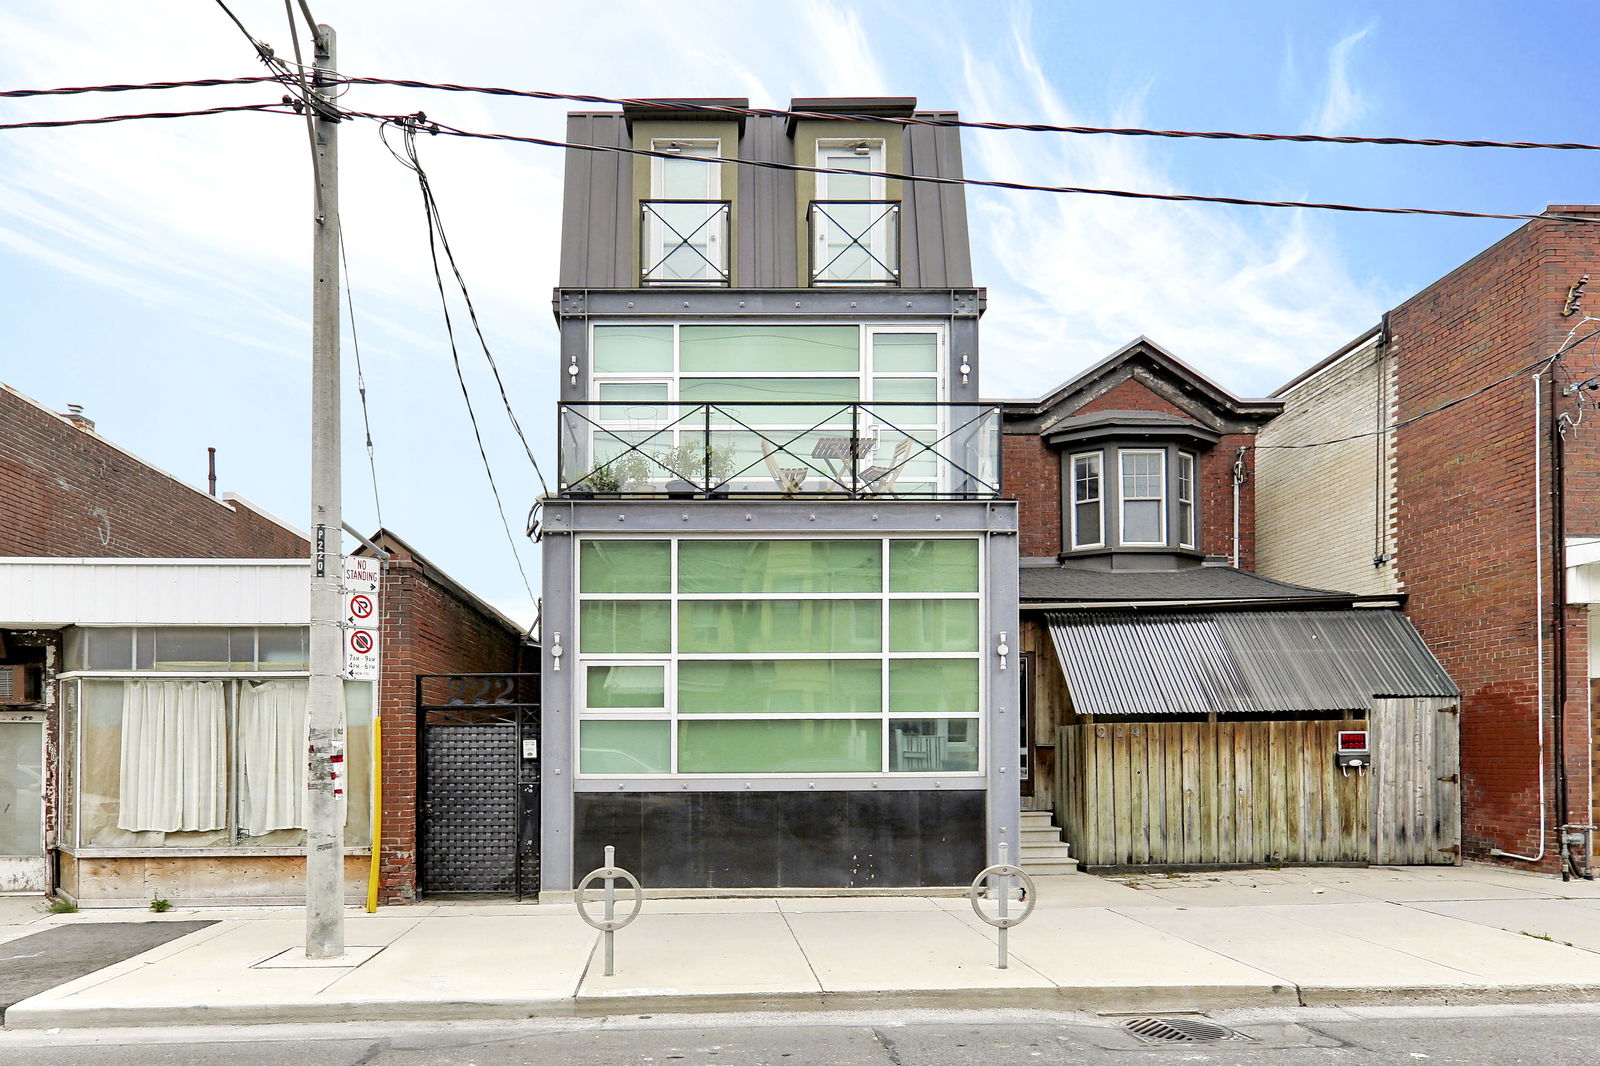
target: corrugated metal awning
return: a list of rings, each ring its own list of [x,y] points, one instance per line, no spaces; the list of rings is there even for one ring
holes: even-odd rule
[[[1213,713],[1284,713],[1367,709],[1374,696],[1457,696],[1458,690],[1399,610],[1357,609],[1307,611],[1243,609],[1198,612],[1056,611],[1045,615],[1075,709],[1081,714],[1148,717]]]

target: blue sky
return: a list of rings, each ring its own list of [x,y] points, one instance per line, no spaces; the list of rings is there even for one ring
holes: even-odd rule
[[[748,95],[757,106],[784,106],[792,96],[901,94],[978,119],[1170,128],[1535,140],[1597,140],[1583,116],[1595,79],[1570,43],[1571,5],[1470,2],[1299,4],[875,3],[608,3],[604,17],[572,4],[313,1],[313,11],[340,32],[340,68],[351,73],[613,95]],[[289,118],[245,115],[0,134],[0,270],[8,300],[0,380],[56,409],[81,402],[108,438],[200,487],[208,444],[219,448],[220,483],[303,527],[308,510],[310,184],[304,126]],[[1509,232],[1513,223],[1154,203],[971,190],[976,280],[990,292],[983,333],[985,393],[1034,397],[1143,333],[1241,395],[1265,394],[1375,322],[1380,313]],[[533,614],[497,516],[449,363],[414,184],[365,124],[348,124],[341,142],[344,216],[355,317],[367,374],[384,522],[463,583],[526,624]],[[964,139],[969,175],[1043,183],[1516,213],[1594,199],[1593,153],[1228,143],[983,132]],[[554,150],[430,138],[420,148],[513,401],[547,471],[553,466],[556,364],[549,296],[555,277],[561,160]],[[260,69],[244,39],[213,4],[162,0],[119,5],[20,0],[0,10],[9,88],[253,74]],[[428,114],[461,127],[560,137],[562,105],[359,87],[344,99],[358,110]],[[278,96],[260,89],[217,89],[5,102],[0,121],[263,102]],[[480,356],[466,349],[466,372],[513,531],[518,531],[538,484],[510,430]],[[347,321],[345,512],[357,527],[378,525],[361,437]],[[258,36],[291,55],[283,5],[275,0],[236,0],[231,6]],[[537,589],[537,554],[519,535],[518,548]]]

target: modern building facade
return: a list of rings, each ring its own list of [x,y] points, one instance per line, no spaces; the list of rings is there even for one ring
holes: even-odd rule
[[[1593,383],[1600,369],[1593,332],[1600,324],[1585,284],[1600,273],[1600,208],[1553,205],[1544,219],[1531,221],[1390,311],[1371,329],[1278,391],[1285,413],[1262,431],[1258,490],[1260,567],[1270,576],[1376,594],[1405,594],[1407,615],[1462,689],[1460,732],[1464,854],[1550,870],[1558,868],[1566,823],[1584,850],[1593,816],[1594,693],[1600,674],[1593,613],[1600,600],[1594,545],[1600,538],[1600,457],[1593,426]]]
[[[794,100],[790,118],[745,114],[746,100],[666,102],[570,116],[567,165],[561,271],[554,309],[560,332],[560,488],[543,503],[542,891],[565,892],[614,845],[618,861],[651,888],[898,887],[965,883],[1018,835],[1018,748],[1015,505],[999,498],[999,409],[979,401],[978,325],[984,291],[973,287],[961,187],[900,181],[884,174],[961,175],[957,131],[895,121],[922,114],[911,99]]]

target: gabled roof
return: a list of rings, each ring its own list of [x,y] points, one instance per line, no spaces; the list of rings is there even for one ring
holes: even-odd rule
[[[1285,401],[1274,399],[1246,399],[1237,397],[1147,337],[1140,336],[1097,364],[1078,374],[1038,400],[1000,400],[1009,432],[1045,431],[1061,420],[1076,415],[1085,405],[1124,381],[1135,378],[1201,424],[1223,431],[1254,428],[1276,416],[1282,409]]]

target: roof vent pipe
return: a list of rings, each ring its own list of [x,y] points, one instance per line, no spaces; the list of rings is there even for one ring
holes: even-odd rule
[[[92,430],[95,425],[94,421],[83,415],[83,404],[68,404],[68,411],[63,417],[81,429]]]

